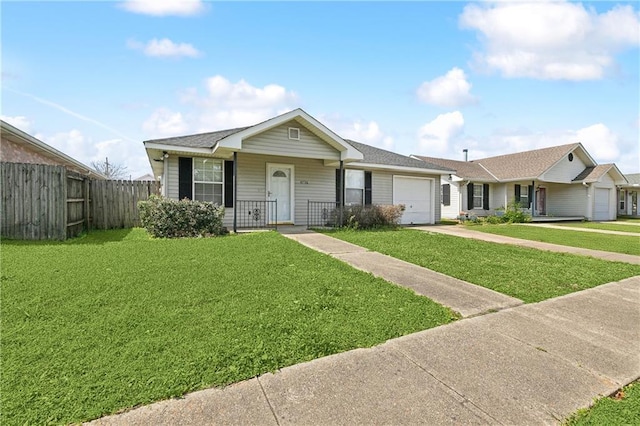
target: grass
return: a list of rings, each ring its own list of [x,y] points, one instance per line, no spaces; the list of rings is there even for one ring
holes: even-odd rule
[[[621,224],[609,223],[587,222],[573,222],[569,223],[559,223],[556,225],[572,228],[582,228],[602,230],[618,231],[632,233],[640,233],[640,226],[632,226]]]
[[[190,391],[239,381],[279,368],[358,347],[370,347],[392,338],[443,324],[458,318],[453,312],[428,299],[367,274],[271,232],[207,239],[153,240],[142,229],[98,232],[66,243],[2,241],[2,331],[0,343],[2,348],[1,383],[2,421],[4,425],[84,422],[126,408],[185,394]]]
[[[564,426],[586,426],[615,425],[640,425],[640,382],[636,381],[620,390],[612,397],[599,399],[592,407],[580,410],[566,420]]]
[[[524,239],[575,247],[614,252],[635,255],[640,255],[640,239],[635,236],[629,236],[594,233],[538,227],[534,225],[502,224],[500,225],[492,225],[472,226],[472,230]]]
[[[528,303],[540,301],[640,274],[640,266],[568,254],[549,252],[408,229],[402,229],[394,231],[332,231],[330,235],[379,252],[518,298]]]

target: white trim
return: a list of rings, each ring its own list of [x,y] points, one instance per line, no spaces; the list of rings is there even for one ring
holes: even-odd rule
[[[224,181],[225,177],[225,172],[224,170],[225,166],[224,159],[205,157],[191,157],[192,161],[192,174],[191,178],[192,184],[192,199],[196,201],[196,192],[195,187],[196,183],[216,185],[221,185],[222,189],[221,194],[221,201],[220,206],[224,206],[225,200],[225,193],[224,195],[225,187]],[[200,180],[196,181],[195,172],[195,159],[203,159],[216,161],[220,161],[222,164],[222,181],[218,182],[212,181],[204,181]],[[201,199],[197,201],[202,201]]]
[[[355,162],[350,164],[349,162],[348,167],[354,169],[363,169],[382,170],[386,170],[402,172],[419,173],[419,174],[440,175],[443,173],[443,170],[427,169],[402,166],[388,165],[368,163]]]
[[[213,154],[211,148],[203,148],[185,147],[174,145],[157,144],[157,143],[144,142],[144,145],[147,150],[152,149],[176,153],[179,152],[193,153],[200,154],[204,154],[208,156],[212,156]]]
[[[435,198],[435,178],[427,177],[423,177],[399,175],[393,175],[392,182],[392,203],[396,205],[396,195],[395,190],[396,182],[396,178],[424,180],[428,181],[429,186],[430,198],[430,202],[429,209],[430,211],[429,224],[435,224],[436,202],[438,202]]]
[[[270,200],[269,191],[270,193],[270,179],[271,175],[270,170],[272,167],[277,168],[288,168],[291,170],[290,181],[290,220],[284,221],[277,221],[277,216],[275,221],[270,221],[270,223],[290,223],[295,224],[295,167],[293,164],[275,163],[266,163],[266,174],[265,191],[266,189],[265,198],[266,200]]]
[[[300,128],[294,127],[289,127],[288,130],[288,138],[291,140],[295,140],[299,141],[300,139]],[[297,137],[292,136],[292,130],[293,132],[294,130],[293,134],[297,133]]]

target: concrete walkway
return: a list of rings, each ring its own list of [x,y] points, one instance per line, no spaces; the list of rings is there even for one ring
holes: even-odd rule
[[[576,231],[616,235],[631,236],[638,237],[639,241],[638,242],[640,245],[640,234],[632,232],[616,231],[591,228],[587,228],[567,226],[555,225],[547,223],[530,223],[526,224],[520,224],[520,226],[528,226],[555,229]]]
[[[518,246],[550,251],[574,254],[593,257],[611,261],[616,261],[634,264],[640,264],[640,256],[596,250],[566,246],[536,241],[520,239],[511,237],[475,231],[465,226],[459,225],[454,226],[425,226],[412,228],[418,230],[474,239],[503,244],[509,244]]]
[[[281,231],[283,235],[313,249],[332,256],[356,268],[373,274],[395,284],[413,289],[416,293],[427,297],[458,312],[464,317],[468,317],[495,311],[522,304],[521,300],[421,267],[326,235],[309,231],[305,232],[293,232]]]
[[[591,404],[594,398],[610,393],[640,376],[640,277],[635,277],[536,304],[524,305],[483,316],[479,316],[392,340],[372,348],[354,350],[292,366],[223,388],[214,388],[192,393],[181,399],[168,400],[95,421],[95,425],[165,425],[258,424],[262,425],[331,424],[556,424],[577,409]]]

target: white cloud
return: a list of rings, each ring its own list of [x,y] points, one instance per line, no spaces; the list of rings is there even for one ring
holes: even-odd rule
[[[318,117],[319,121],[325,125],[330,129],[343,138],[352,140],[385,149],[389,150],[393,150],[394,146],[394,141],[393,137],[382,131],[378,123],[372,120],[370,121],[359,119],[351,119],[335,115],[323,115]]]
[[[456,67],[454,67],[444,75],[423,83],[418,89],[417,94],[420,100],[426,103],[444,107],[457,107],[475,102],[477,100],[470,93],[472,85],[467,81],[464,71]]]
[[[168,137],[172,136],[183,135],[189,132],[189,126],[180,112],[173,112],[165,108],[159,108],[152,113],[152,114],[143,124],[143,130],[152,137]]]
[[[592,8],[587,9],[580,3],[538,1],[534,2],[488,2],[481,4],[470,4],[465,7],[460,17],[460,26],[478,31],[484,50],[474,55],[476,64],[490,70],[498,70],[504,77],[527,77],[541,79],[590,80],[602,78],[615,62],[615,54],[628,48],[640,45],[640,14],[634,11],[633,7],[616,5],[611,10],[599,14]]]
[[[23,116],[10,116],[0,115],[0,119],[21,130],[27,133],[30,131],[31,125],[31,121],[27,117]]]
[[[152,137],[203,132],[253,125],[296,108],[299,99],[296,93],[276,84],[269,84],[263,87],[256,87],[242,79],[235,83],[221,76],[217,75],[206,79],[204,83],[204,91],[193,88],[184,89],[180,96],[180,101],[190,110],[188,114],[170,111],[165,108],[158,109],[144,124],[143,130]]]
[[[447,152],[454,139],[462,133],[464,126],[464,116],[458,111],[439,115],[432,121],[422,126],[418,131],[419,143],[419,153],[430,156],[441,156]]]
[[[193,58],[201,56],[203,54],[192,45],[187,43],[175,43],[168,38],[158,39],[154,38],[145,44],[135,40],[131,40],[127,41],[127,47],[136,50],[140,50],[147,56],[153,57],[172,58],[189,57]]]
[[[200,0],[126,0],[120,4],[120,7],[130,12],[154,16],[191,16],[203,13],[206,9],[204,2]]]

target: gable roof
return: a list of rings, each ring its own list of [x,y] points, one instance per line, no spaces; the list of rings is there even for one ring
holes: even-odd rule
[[[454,171],[454,169],[409,157],[376,147],[351,140],[346,139],[347,142],[363,154],[363,158],[362,163],[371,164],[395,166],[436,170],[448,173]]]
[[[15,144],[25,146],[45,158],[52,160],[53,164],[58,164],[66,167],[67,169],[85,176],[101,179],[107,179],[107,177],[88,166],[60,151],[21,130],[0,119],[0,128],[3,138]]]
[[[498,180],[493,176],[480,164],[472,161],[462,161],[415,155],[413,157],[425,162],[437,165],[441,167],[454,170],[456,175],[465,180],[472,180],[480,182],[495,182]]]
[[[151,140],[145,142],[151,142],[159,144],[169,145],[182,147],[203,148],[213,148],[219,140],[239,132],[248,128],[248,127],[237,128],[224,130],[204,133]]]
[[[625,177],[627,180],[629,185],[632,186],[640,186],[640,173],[635,173],[637,174],[626,174]]]
[[[565,156],[579,147],[581,147],[581,143],[572,143],[563,145],[509,154],[486,158],[473,161],[481,164],[487,169],[499,180],[534,179],[540,176],[553,166]],[[595,166],[595,162],[591,163]]]

